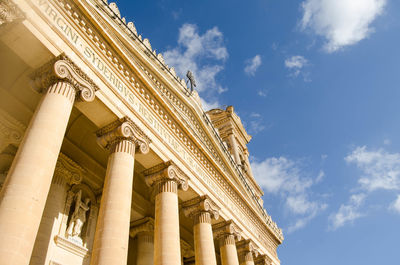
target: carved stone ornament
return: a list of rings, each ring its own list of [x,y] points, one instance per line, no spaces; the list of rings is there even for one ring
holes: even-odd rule
[[[257,257],[254,262],[255,262],[255,265],[272,265],[272,259],[266,255],[261,255]]]
[[[24,18],[24,14],[22,12],[18,7],[18,6],[11,1],[9,0],[0,0],[0,25],[4,24],[5,23],[9,23],[14,21],[18,19],[22,19]]]
[[[220,208],[206,195],[204,195],[195,198],[191,200],[187,201],[182,204],[182,209],[185,216],[192,218],[196,216],[202,212],[208,212],[216,221],[217,219],[218,221]]]
[[[50,86],[60,81],[65,81],[71,84],[75,89],[77,93],[82,101],[90,102],[95,99],[95,92],[99,89],[92,80],[64,54],[62,54],[41,67],[32,74],[33,86],[37,91],[42,92],[46,91]]]
[[[125,117],[120,119],[101,129],[96,133],[98,137],[97,140],[100,146],[106,149],[110,149],[117,142],[123,139],[129,140],[134,142],[136,147],[141,153],[145,154],[149,152],[149,148],[150,140],[139,127],[135,124],[129,118]]]
[[[0,152],[10,144],[12,144],[16,146],[18,146],[22,139],[26,128],[27,127],[11,116],[6,112],[0,109]]]
[[[78,184],[82,182],[83,177],[86,173],[86,171],[82,168],[80,166],[67,156],[60,152],[57,162],[54,175],[53,182],[58,182],[61,184],[65,182],[66,183],[70,185]]]
[[[154,219],[150,217],[146,217],[144,218],[143,218],[133,222],[131,222],[130,227],[130,237],[134,238],[138,233],[145,232],[153,232],[154,230]]]
[[[146,170],[142,173],[146,176],[145,178],[146,184],[151,187],[158,183],[168,180],[173,180],[177,182],[179,188],[185,191],[188,189],[188,177],[171,161],[167,161],[169,162],[162,163],[156,166]]]
[[[237,241],[241,240],[241,229],[231,220],[227,221],[226,221],[218,223],[214,225],[213,226],[214,237],[217,239],[227,235],[233,235]]]
[[[245,239],[242,240],[236,243],[237,251],[239,255],[244,255],[250,253],[256,257],[257,257],[259,253],[254,242],[250,239],[245,240]]]

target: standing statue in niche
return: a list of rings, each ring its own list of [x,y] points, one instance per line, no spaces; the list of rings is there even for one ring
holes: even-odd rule
[[[67,229],[67,233],[68,237],[76,238],[80,239],[81,234],[84,223],[85,225],[86,219],[86,213],[89,209],[89,205],[90,199],[86,197],[84,201],[82,201],[82,190],[80,190],[74,195],[75,201],[75,205],[74,212],[73,212]]]

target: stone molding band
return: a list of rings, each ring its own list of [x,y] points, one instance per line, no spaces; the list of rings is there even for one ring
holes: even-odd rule
[[[98,89],[97,85],[68,57],[64,54],[61,55],[53,59],[46,64],[35,71],[31,76],[33,80],[33,86],[38,92],[42,92],[62,94],[69,98],[71,97],[75,98],[75,94],[72,96],[70,91],[55,84],[59,82],[67,83],[75,89],[75,91],[79,96],[82,101],[89,102],[93,101],[95,97],[95,93]]]

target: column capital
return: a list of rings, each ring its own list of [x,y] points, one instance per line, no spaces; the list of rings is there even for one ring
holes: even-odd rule
[[[200,218],[202,213],[207,213],[209,214],[207,219],[210,219],[208,223],[211,223],[211,217],[218,221],[220,208],[210,199],[208,195],[203,195],[187,201],[182,204],[182,209],[185,216],[192,218],[196,221],[196,219]]]
[[[62,54],[57,57],[53,59],[32,73],[31,77],[33,80],[33,85],[34,89],[41,93],[46,91],[52,85],[60,81],[66,82],[70,84],[75,90],[80,97],[81,101],[92,102],[95,98],[95,93],[98,89],[97,85],[68,57],[64,54]]]
[[[256,258],[257,257],[259,252],[258,251],[254,242],[250,239],[244,239],[236,243],[237,250],[239,258],[240,263],[246,261],[253,261],[253,254]]]
[[[255,265],[272,265],[272,259],[266,255],[264,253],[263,255],[259,255],[255,260]]]
[[[22,19],[25,17],[23,13],[18,7],[18,6],[11,1],[9,0],[2,0],[0,3],[0,25],[4,24],[5,23],[10,23],[18,19]]]
[[[137,148],[141,153],[145,154],[149,152],[149,148],[150,140],[139,127],[135,124],[128,117],[124,117],[104,127],[96,132],[97,138],[99,145],[106,149],[112,150],[116,143],[122,140],[126,140],[130,141],[135,144],[135,148]]]
[[[171,160],[166,162],[162,163],[144,171],[145,179],[147,185],[151,187],[156,184],[165,182],[172,181],[176,183],[178,187],[185,191],[188,189],[188,181],[189,179],[184,172],[177,167]]]
[[[146,217],[144,218],[143,218],[133,222],[131,222],[130,227],[130,235],[133,239],[138,233],[145,232],[153,232],[154,230],[154,219],[151,217]]]
[[[221,222],[214,225],[213,226],[214,237],[217,239],[219,239],[226,236],[232,236],[237,240],[241,240],[241,230],[232,220],[228,220],[228,221]]]

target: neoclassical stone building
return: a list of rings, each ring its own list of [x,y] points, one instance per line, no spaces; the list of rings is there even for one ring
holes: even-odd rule
[[[185,80],[177,76],[174,69],[165,64],[162,54],[153,50],[149,41],[138,34],[133,23],[125,20],[115,4],[100,0],[0,0],[0,261],[0,265],[77,265],[81,264],[102,265],[169,265],[188,264],[205,265],[280,264],[276,250],[283,240],[282,232],[263,208],[262,191],[252,175],[247,146],[250,138],[232,107],[203,112],[198,94],[189,92]]]

